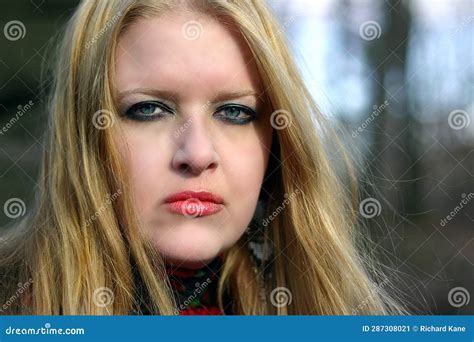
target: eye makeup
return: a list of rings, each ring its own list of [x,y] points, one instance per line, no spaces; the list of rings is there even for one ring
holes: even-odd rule
[[[249,123],[254,120],[258,117],[256,110],[246,106],[238,104],[233,104],[231,103],[218,107],[214,115],[221,120],[228,122],[232,124],[240,125],[244,125]],[[222,112],[226,115],[215,115]],[[245,115],[242,117],[241,115]]]
[[[166,116],[175,114],[175,111],[168,105],[160,101],[153,100],[151,101],[144,101],[138,102],[130,106],[124,111],[122,115],[134,121],[155,121],[160,120]],[[219,120],[230,124],[239,125],[244,125],[249,123],[257,118],[258,114],[256,110],[245,105],[234,103],[229,103],[220,106],[214,111],[213,116]]]
[[[167,115],[175,113],[169,106],[162,102],[153,100],[154,101],[144,101],[138,102],[132,105],[124,111],[123,115],[132,120],[139,121],[154,121],[162,118]]]

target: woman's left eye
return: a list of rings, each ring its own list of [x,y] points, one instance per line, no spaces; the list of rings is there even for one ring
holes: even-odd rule
[[[215,116],[219,117],[222,120],[227,121],[234,124],[240,124],[240,125],[248,123],[254,120],[257,116],[256,112],[252,109],[246,106],[240,105],[233,104],[229,105],[226,105],[218,108],[216,113],[223,113]]]

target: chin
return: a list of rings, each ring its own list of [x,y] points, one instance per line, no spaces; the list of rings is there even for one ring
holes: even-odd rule
[[[223,251],[223,240],[218,236],[210,236],[207,234],[186,234],[186,236],[174,236],[176,235],[171,233],[161,239],[154,241],[154,245],[164,258],[166,263],[180,267],[193,268],[199,268],[209,263]]]

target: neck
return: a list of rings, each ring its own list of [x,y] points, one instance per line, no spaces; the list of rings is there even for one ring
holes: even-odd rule
[[[218,282],[222,261],[220,255],[206,265],[198,268],[178,267],[170,265],[166,267],[169,278],[181,316],[182,315],[191,315],[200,314],[204,315],[221,314],[219,307],[218,309],[217,292]]]

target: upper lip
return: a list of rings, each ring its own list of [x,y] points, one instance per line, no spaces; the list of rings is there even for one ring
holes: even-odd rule
[[[201,200],[199,201],[213,202],[218,204],[222,204],[223,203],[223,199],[219,196],[210,192],[204,191],[185,191],[177,193],[176,193],[166,198],[165,202],[168,203],[179,201],[184,201],[191,198]]]

